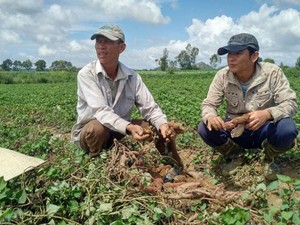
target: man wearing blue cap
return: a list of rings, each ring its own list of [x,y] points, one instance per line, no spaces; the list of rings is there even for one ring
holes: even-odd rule
[[[166,115],[164,114],[143,82],[140,75],[120,62],[119,61],[119,56],[126,48],[124,32],[117,26],[110,23],[99,28],[90,38],[95,41],[95,48],[98,59],[84,66],[79,72],[77,78],[78,87],[77,92],[78,97],[77,108],[78,116],[77,121],[72,130],[71,137],[73,142],[86,151],[91,156],[97,156],[104,149],[108,149],[113,143],[113,139],[121,139],[127,134],[139,141],[143,141],[150,138],[150,134],[143,129],[150,124],[155,127],[159,137],[155,143],[158,150],[163,154],[170,152],[177,163],[182,166],[181,160],[177,152],[174,138],[169,141],[170,131]],[[132,110],[136,105],[144,120],[133,120],[131,117]]]
[[[257,39],[252,34],[244,33],[232,36],[229,40],[227,45],[218,49],[218,54],[221,55],[227,54],[227,62],[228,66],[218,71],[213,80],[209,88],[207,96],[202,103],[202,120],[199,125],[198,132],[204,142],[223,155],[226,161],[222,169],[223,175],[228,175],[244,163],[244,159],[245,149],[263,149],[265,156],[265,163],[264,174],[266,179],[271,180],[276,179],[276,174],[280,172],[275,160],[278,155],[285,152],[293,147],[295,139],[298,133],[295,122],[291,119],[296,113],[298,109],[295,91],[290,88],[289,82],[281,69],[276,65],[269,63],[258,62],[259,56],[259,45]],[[240,134],[234,136],[231,129],[239,124],[231,124],[228,128],[228,121],[246,114]],[[217,110],[225,98],[226,104],[226,118],[224,119],[219,116]]]

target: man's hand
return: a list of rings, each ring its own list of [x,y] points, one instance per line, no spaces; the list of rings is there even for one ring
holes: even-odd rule
[[[151,138],[151,133],[147,132],[145,132],[145,131],[141,126],[133,124],[129,124],[126,128],[126,129],[132,136],[135,140],[140,141],[145,141]]]
[[[250,114],[249,118],[248,123],[247,122],[245,128],[254,131],[259,129],[265,122],[269,120],[273,120],[273,118],[271,114],[266,110],[259,110],[248,113]]]
[[[225,122],[223,120],[220,116],[211,116],[213,117],[209,117],[207,121],[207,127],[209,131],[216,130],[226,130]]]
[[[162,124],[159,129],[161,134],[165,140],[170,134],[170,129],[167,123],[163,124]]]

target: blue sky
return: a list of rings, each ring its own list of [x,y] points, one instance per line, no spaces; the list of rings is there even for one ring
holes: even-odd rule
[[[86,0],[79,1],[69,0],[29,0],[15,1],[12,5],[11,0],[0,0],[0,63],[6,59],[23,61],[29,58],[33,63],[40,59],[44,59],[49,67],[54,60],[69,60],[74,66],[81,67],[95,59],[94,42],[90,40],[91,34],[99,27],[107,23],[113,23],[119,25],[125,33],[127,47],[120,60],[129,66],[136,69],[152,69],[158,66],[155,60],[161,57],[165,47],[169,52],[169,59],[173,60],[188,43],[200,50],[196,61],[209,63],[209,58],[216,52],[218,48],[226,44],[229,38],[234,34],[242,32],[248,32],[254,34],[257,38],[261,46],[260,54],[262,58],[273,58],[276,64],[294,66],[297,59],[300,55],[300,0],[214,0],[210,1],[198,0]],[[222,64],[226,63],[226,56],[222,58]]]

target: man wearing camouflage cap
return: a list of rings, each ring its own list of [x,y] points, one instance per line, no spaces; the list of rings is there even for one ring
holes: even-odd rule
[[[209,88],[207,96],[202,103],[202,120],[199,125],[198,129],[198,133],[207,144],[223,155],[226,161],[222,171],[224,175],[228,175],[245,162],[244,155],[247,149],[263,149],[265,154],[265,163],[264,174],[266,179],[271,180],[276,179],[276,174],[281,172],[275,162],[277,156],[292,148],[298,133],[295,122],[291,118],[298,112],[296,94],[290,87],[289,82],[281,69],[277,66],[273,64],[264,62],[258,62],[259,56],[259,45],[256,37],[251,34],[245,33],[241,33],[232,36],[229,40],[227,45],[218,49],[218,54],[221,55],[227,54],[227,62],[228,66],[218,71],[213,80]],[[231,124],[233,127],[228,129],[228,121],[246,114],[246,119],[242,125],[242,133],[236,136],[232,135],[231,129],[237,125]],[[226,118],[222,119],[218,114],[217,110],[225,98],[226,104]]]
[[[95,40],[95,48],[98,59],[84,66],[79,72],[77,78],[78,86],[77,93],[78,97],[77,108],[78,116],[77,121],[72,130],[71,137],[73,142],[86,151],[91,156],[96,156],[104,149],[108,149],[113,143],[113,138],[120,139],[128,134],[138,141],[143,141],[148,139],[150,134],[145,132],[144,127],[150,124],[156,128],[159,137],[156,141],[156,148],[163,154],[171,152],[172,156],[177,163],[182,166],[181,160],[177,152],[174,139],[167,143],[169,127],[166,115],[164,114],[143,82],[140,75],[119,61],[119,56],[126,48],[124,32],[117,26],[112,24],[108,24],[101,27],[91,36],[91,40]],[[131,112],[136,105],[144,120],[133,120],[131,117]]]

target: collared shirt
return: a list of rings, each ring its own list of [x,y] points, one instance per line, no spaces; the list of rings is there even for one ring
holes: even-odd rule
[[[110,89],[111,89],[112,97],[113,102],[114,102],[117,92],[119,81],[121,79],[122,79],[126,78],[126,74],[125,76],[119,69],[116,77],[113,81],[110,77],[109,77],[105,71],[103,70],[102,72],[105,77],[105,78],[109,85]]]
[[[239,82],[241,86],[243,93],[243,97],[245,97],[247,91],[250,83],[252,81],[250,80],[245,83],[241,82],[242,81]]]
[[[286,117],[291,117],[295,115],[298,109],[296,95],[295,91],[290,88],[290,84],[280,67],[270,63],[257,63],[256,67],[256,71],[246,91],[245,96],[243,95],[243,91],[239,82],[232,72],[226,67],[218,71],[213,80],[209,88],[207,96],[202,103],[202,118],[205,123],[209,117],[217,115],[217,110],[225,98],[226,103],[226,118],[233,118],[242,114],[257,110],[268,110],[272,116],[275,122]]]
[[[136,106],[144,119],[151,122],[158,130],[162,124],[167,122],[167,118],[160,108],[157,104],[138,73],[119,62],[117,79],[118,83],[115,94],[113,93],[115,89],[110,87],[109,83],[105,77],[105,71],[98,60],[90,63],[84,67],[78,72],[77,81],[77,94],[78,98],[77,105],[77,111],[78,115],[76,124],[72,127],[71,137],[73,142],[78,143],[80,132],[84,125],[93,119],[97,119],[102,125],[112,130],[125,135],[127,125],[130,123],[132,110]]]

